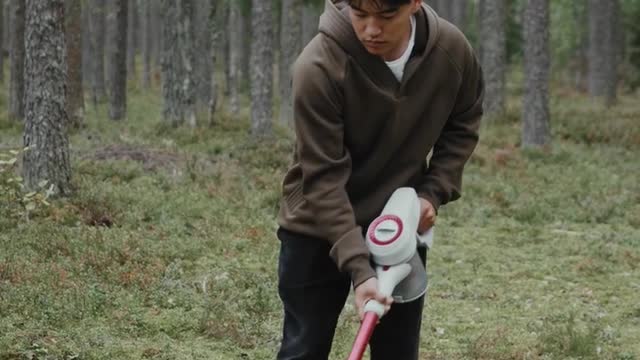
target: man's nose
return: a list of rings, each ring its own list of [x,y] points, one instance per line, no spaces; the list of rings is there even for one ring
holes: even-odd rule
[[[381,34],[382,30],[382,28],[374,21],[370,21],[366,24],[365,29],[365,35],[368,37],[375,37]]]

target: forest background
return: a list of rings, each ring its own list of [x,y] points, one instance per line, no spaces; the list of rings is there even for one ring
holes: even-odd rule
[[[282,176],[290,164],[293,145],[288,69],[304,45],[314,36],[323,3],[297,0],[165,0],[5,0],[0,2],[0,240],[0,359],[273,359],[278,348],[283,313],[277,294],[278,241],[274,234]],[[465,171],[462,199],[441,209],[429,265],[430,287],[423,318],[422,359],[640,359],[640,159],[640,0],[440,0],[427,2],[466,34],[481,60],[487,83],[486,111],[479,144]],[[359,323],[350,299],[339,322],[331,359],[346,358]]]

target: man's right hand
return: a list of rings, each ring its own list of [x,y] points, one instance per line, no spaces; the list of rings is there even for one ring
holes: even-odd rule
[[[378,292],[377,278],[373,277],[374,278],[370,278],[362,283],[354,289],[355,295],[355,303],[360,319],[363,320],[364,314],[364,307],[367,301],[372,299],[377,301],[385,306],[385,314],[388,312],[393,302],[393,298],[384,295]]]
[[[427,200],[423,198],[419,198],[421,210],[420,211],[420,218],[419,222],[418,231],[421,234],[425,232],[431,228],[434,224],[436,220],[436,212],[434,206]]]

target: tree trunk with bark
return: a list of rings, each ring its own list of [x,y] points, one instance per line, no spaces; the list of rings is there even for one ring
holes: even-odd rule
[[[450,18],[451,22],[455,25],[461,30],[464,31],[467,25],[467,20],[468,0],[451,0],[450,11],[451,9]]]
[[[173,126],[178,126],[186,122],[192,127],[196,127],[195,105],[194,62],[193,25],[193,0],[163,0],[163,17],[164,23],[163,32],[162,84],[163,102],[163,118]]]
[[[224,96],[229,99],[229,104],[231,101],[231,64],[231,60],[230,37],[231,39],[230,30],[231,28],[230,23],[232,12],[231,6],[228,1],[221,1],[222,10],[221,10],[224,15],[220,24],[220,25],[223,30],[221,40],[221,50],[224,73]]]
[[[25,90],[24,80],[25,46],[25,5],[24,0],[14,0],[10,2],[12,11],[11,32],[11,51],[10,55],[11,59],[9,102],[9,109],[8,116],[10,120],[17,121],[22,121],[24,117],[24,94]]]
[[[246,10],[240,12],[240,38],[242,42],[239,55],[240,60],[239,77],[238,75],[239,83],[239,90],[241,94],[248,92],[251,80],[250,69],[250,53],[253,39],[251,38],[252,34],[252,23],[251,12],[247,13]]]
[[[230,112],[233,114],[237,114],[239,110],[239,87],[241,67],[242,32],[241,19],[242,16],[240,7],[238,1],[233,1],[229,4],[230,12],[228,26],[229,57],[228,66],[228,85],[230,100],[229,98]]]
[[[67,61],[67,98],[66,107],[70,128],[79,129],[84,123],[84,107],[82,66],[83,62],[82,55],[83,44],[82,31],[82,11],[81,2],[76,0],[65,0],[65,21],[66,25],[65,32],[65,37]]]
[[[152,21],[151,2],[143,0],[139,4],[142,8],[142,17],[141,21],[142,29],[142,56],[143,60],[142,79],[142,87],[145,89],[150,89],[151,85],[151,63],[152,41]]]
[[[273,76],[272,72],[273,64],[273,50],[272,21],[271,2],[262,0],[252,0],[252,30],[251,69],[251,134],[255,137],[261,137],[271,135],[271,124],[273,116]]]
[[[320,10],[318,7],[310,3],[306,2],[303,4],[302,29],[302,47],[306,46],[311,40],[318,32],[318,26],[319,22]]]
[[[5,53],[8,54],[10,53],[11,33],[11,2],[6,0],[2,0],[1,4],[3,8],[3,40],[2,40],[4,47]]]
[[[195,60],[195,34],[194,25],[195,13],[194,0],[181,0],[182,23],[181,42],[181,56],[183,60],[184,71],[183,84],[183,93],[184,113],[188,125],[193,128],[197,125],[195,108],[196,96]]]
[[[606,33],[607,29],[607,5],[605,1],[599,0],[589,0],[589,54],[588,58],[589,62],[589,77],[588,86],[590,95],[596,97],[603,96],[606,82],[606,58],[607,54],[604,54],[604,42],[607,37]]]
[[[585,3],[579,2],[572,2],[571,6],[574,26],[578,29],[578,34],[579,38],[571,64],[573,79],[573,85],[575,89],[581,92],[586,92],[588,89],[588,61],[589,41],[588,8]]]
[[[451,1],[453,0],[435,0],[430,2],[430,3],[433,8],[438,14],[439,16],[448,20],[450,19],[451,11]]]
[[[160,68],[161,66],[163,54],[163,38],[164,34],[162,12],[163,12],[162,5],[161,1],[151,1],[152,7],[152,51],[152,55],[153,63],[155,68]]]
[[[591,96],[604,98],[608,106],[614,103],[616,98],[617,76],[618,54],[619,46],[617,33],[619,6],[618,0],[610,0],[606,1],[598,0],[589,0],[589,92]]]
[[[212,54],[212,34],[209,21],[211,13],[211,0],[196,0],[197,8],[195,15],[194,23],[196,47],[198,50],[198,57],[196,58],[197,84],[196,103],[197,113],[205,113],[208,109],[211,96],[212,75],[213,71]]]
[[[109,106],[109,116],[111,120],[121,120],[125,118],[126,114],[127,88],[127,66],[126,62],[127,58],[127,45],[128,5],[126,0],[113,0],[114,22],[114,26],[110,32],[111,39],[110,44],[110,71],[109,75],[110,81]]]
[[[5,18],[4,13],[4,7],[5,2],[4,0],[0,0],[0,83],[4,83],[4,44],[5,46],[4,39],[4,28],[5,24],[4,22]]]
[[[210,0],[210,9],[208,21],[208,30],[211,34],[211,62],[212,66],[211,87],[211,95],[209,103],[209,125],[211,126],[215,124],[215,117],[218,100],[218,83],[215,74],[215,69],[217,62],[217,53],[220,48],[219,43],[221,37],[220,34],[219,18],[220,18],[219,12],[221,8],[221,4],[219,4],[219,0]]]
[[[26,187],[31,190],[37,189],[46,179],[48,188],[52,184],[55,192],[61,195],[71,194],[71,169],[69,155],[68,135],[66,130],[67,116],[65,109],[65,75],[66,69],[64,37],[64,0],[26,0],[27,19],[26,32],[26,51],[25,74],[26,92],[25,103],[26,111],[24,135],[24,144],[28,149],[23,156],[23,176]]]
[[[280,123],[284,125],[292,125],[292,121],[293,111],[291,99],[291,68],[299,53],[300,53],[302,41],[301,36],[301,32],[302,6],[302,0],[282,0],[281,33],[280,46],[279,77],[280,99],[280,114],[279,112]]]
[[[549,84],[550,61],[549,40],[549,0],[527,0],[523,20],[524,43],[525,87],[523,102],[523,116],[522,147],[540,147],[548,144],[550,139]]]
[[[92,81],[92,61],[93,55],[92,42],[90,4],[86,1],[82,2],[81,14],[82,48],[82,71],[83,89],[90,89]]]
[[[128,5],[128,13],[127,36],[127,73],[130,78],[135,79],[137,75],[136,72],[135,61],[137,49],[137,44],[138,34],[137,30],[138,26],[138,11],[137,0],[126,0]]]
[[[91,0],[92,6],[92,17],[90,34],[93,36],[92,40],[93,42],[92,47],[94,51],[92,60],[93,66],[92,96],[94,104],[105,102],[106,97],[105,74],[105,49],[106,45],[105,41],[106,27],[106,9],[105,0]]]
[[[507,66],[506,61],[506,28],[505,24],[506,4],[506,0],[482,0],[480,36],[482,44],[481,61],[484,71],[485,84],[486,89],[484,106],[486,115],[499,115],[505,112],[505,75]]]
[[[178,126],[182,124],[184,120],[182,116],[182,100],[180,80],[182,76],[182,69],[179,48],[179,33],[177,24],[179,20],[178,11],[179,6],[176,0],[163,0],[162,4],[163,32],[163,51],[161,67],[162,67],[162,78],[163,110],[163,118],[173,126]]]
[[[605,39],[604,52],[606,55],[605,98],[605,103],[608,107],[614,105],[617,101],[618,73],[618,67],[622,58],[623,42],[624,36],[620,24],[620,4],[619,0],[607,0],[608,10],[608,30],[606,33],[607,38]]]

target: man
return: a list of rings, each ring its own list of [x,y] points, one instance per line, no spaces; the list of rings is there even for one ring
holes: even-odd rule
[[[477,144],[479,123],[482,113],[483,84],[480,67],[465,36],[419,0],[328,0],[320,21],[318,34],[301,53],[293,68],[293,93],[294,121],[297,138],[293,164],[283,180],[283,196],[278,218],[281,247],[279,262],[279,293],[285,309],[283,337],[278,359],[326,359],[330,351],[337,320],[352,285],[355,295],[355,304],[360,316],[366,300],[375,299],[390,307],[392,300],[377,293],[377,282],[362,232],[380,212],[395,189],[406,186],[415,188],[421,200],[421,218],[419,231],[425,231],[434,224],[438,207],[459,197],[463,167]],[[370,342],[372,359],[418,359],[422,299],[404,304],[395,304],[377,327]]]

